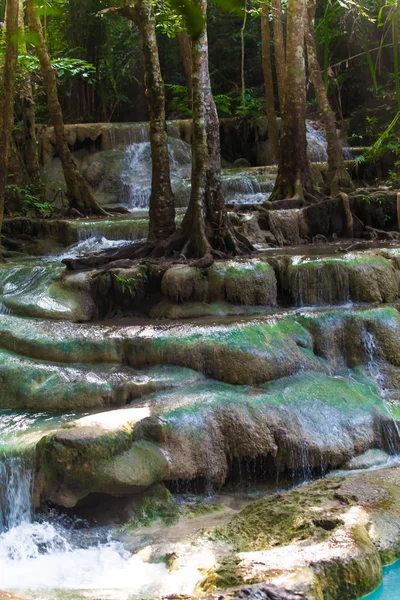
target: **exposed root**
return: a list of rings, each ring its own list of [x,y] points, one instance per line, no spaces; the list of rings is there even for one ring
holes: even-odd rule
[[[400,240],[400,232],[392,231],[386,231],[375,228],[366,225],[365,230],[368,234],[372,240],[383,240],[396,241]]]

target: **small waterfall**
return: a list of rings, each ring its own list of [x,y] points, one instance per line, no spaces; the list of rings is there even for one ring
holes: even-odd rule
[[[142,209],[149,207],[151,191],[152,167],[150,142],[134,143],[127,148],[126,166],[121,175],[123,202],[129,210]],[[191,148],[187,143],[177,138],[169,137],[169,153],[171,172],[171,180],[173,191],[180,188],[182,181],[190,181],[191,163]]]
[[[239,171],[224,171],[222,177],[222,188],[223,194],[227,202],[237,204],[252,204],[261,203],[267,199],[273,190],[274,184],[274,179],[263,176],[258,176],[247,171]]]
[[[103,239],[110,241],[136,241],[146,237],[148,230],[148,219],[126,219],[122,220],[96,221],[81,222],[77,230],[78,241],[81,242],[94,238],[100,241]]]
[[[30,522],[33,514],[32,505],[33,477],[33,471],[32,456],[22,454],[20,455],[8,455],[4,453],[0,460],[0,533],[4,532],[25,522]]]
[[[393,454],[399,451],[400,437],[400,426],[394,414],[384,376],[380,367],[379,360],[379,348],[374,334],[367,329],[364,325],[361,333],[362,341],[368,360],[368,364],[367,371],[369,375],[375,383],[379,391],[379,394],[383,402],[389,416],[393,423],[394,429],[396,433],[395,439],[393,441],[393,435],[388,435],[391,448],[390,449]]]
[[[306,122],[306,129],[307,139],[308,153],[309,159],[313,162],[326,162],[328,158],[327,153],[327,144],[325,136],[322,132],[315,128],[308,122]]]
[[[310,122],[306,121],[306,129],[308,152],[309,159],[313,162],[327,162],[328,158],[327,151],[327,141],[324,133],[312,126]],[[343,153],[345,160],[351,160],[353,157],[349,148],[343,148]]]
[[[305,260],[298,263],[294,260],[293,265],[290,271],[290,288],[293,299],[296,306],[323,306],[343,304],[345,305],[351,302],[349,278],[347,269],[339,263],[334,261],[324,262],[313,261],[309,266]]]

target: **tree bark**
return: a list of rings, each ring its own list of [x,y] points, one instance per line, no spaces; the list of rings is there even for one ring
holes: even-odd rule
[[[179,45],[182,61],[184,73],[187,82],[188,90],[188,96],[190,104],[192,104],[193,93],[192,90],[192,72],[191,49],[191,44],[190,39],[185,30],[177,32],[177,38]]]
[[[148,245],[155,245],[173,234],[176,230],[175,219],[175,206],[174,197],[171,186],[165,107],[165,89],[161,71],[156,34],[156,26],[153,8],[152,0],[137,0],[134,5],[128,5],[120,8],[108,9],[107,12],[120,15],[134,22],[141,36],[145,71],[145,83],[150,123],[150,138],[152,161],[152,182],[150,202]]]
[[[247,21],[247,6],[248,0],[244,0],[244,15],[243,22],[241,30],[241,102],[242,106],[245,106],[246,99],[245,98],[246,87],[245,78],[245,33]]]
[[[281,111],[283,110],[284,100],[285,77],[286,63],[286,56],[283,29],[283,18],[281,0],[272,0],[273,31],[274,33],[274,44],[276,68],[279,103]]]
[[[265,86],[266,108],[268,134],[271,152],[274,163],[278,162],[279,156],[279,141],[278,128],[275,111],[275,105],[274,90],[271,61],[271,39],[269,25],[269,9],[267,4],[262,4],[261,22],[262,44],[262,53],[264,80]]]
[[[38,151],[38,143],[36,133],[35,104],[33,99],[33,95],[30,74],[26,72],[23,76],[19,91],[22,104],[22,114],[24,126],[24,159],[26,170],[32,182],[38,181],[40,170]],[[24,21],[24,8],[22,0],[19,0],[19,13],[18,24],[19,30],[22,40],[21,45],[21,49],[24,54],[27,54],[27,49],[24,37],[25,26]]]
[[[220,140],[218,115],[212,93],[209,71],[207,26],[197,38],[192,39],[193,114],[192,171],[192,183],[190,203],[182,225],[182,231],[187,239],[182,254],[186,257],[203,257],[204,265],[208,265],[209,257],[214,253],[238,254],[252,249],[251,244],[235,232],[230,222],[222,192]],[[196,0],[206,16],[207,10],[207,0]]]
[[[7,176],[8,158],[14,121],[14,95],[18,49],[17,33],[18,27],[18,0],[8,0],[6,10],[6,20],[7,24],[6,39],[6,48],[4,62],[2,88],[2,94],[0,100],[0,232],[1,232],[4,214],[5,200],[5,195],[7,183]]]
[[[280,151],[280,159],[276,184],[271,199],[302,199],[309,194],[312,195],[312,187],[310,166],[307,156],[306,123],[306,81],[304,47],[304,40],[306,17],[306,0],[288,0],[286,69],[284,99],[284,106],[282,116],[282,129]]]
[[[319,108],[321,112],[327,139],[328,169],[328,175],[327,182],[332,196],[336,196],[339,192],[341,187],[351,188],[351,180],[345,168],[343,152],[337,133],[335,116],[329,102],[320,68],[318,62],[314,31],[314,22],[316,6],[312,5],[307,8],[308,17],[305,30],[306,35],[307,51],[309,70],[314,87]]]
[[[83,214],[90,214],[105,215],[107,214],[96,202],[88,185],[77,168],[67,143],[61,107],[58,96],[56,74],[51,65],[46,43],[43,32],[41,22],[35,10],[34,0],[27,0],[26,4],[28,17],[30,26],[37,36],[38,40],[36,48],[36,52],[39,59],[42,74],[47,94],[48,107],[50,116],[54,129],[58,151],[67,187],[67,195],[71,207],[76,209]]]

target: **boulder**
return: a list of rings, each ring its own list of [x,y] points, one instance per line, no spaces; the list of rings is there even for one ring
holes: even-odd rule
[[[219,597],[242,597],[239,590],[256,589],[261,585],[277,593],[283,587],[285,591],[283,598],[353,600],[371,592],[379,585],[382,575],[382,566],[399,557],[400,539],[400,504],[399,469],[387,469],[344,477],[327,478],[290,491],[259,500],[247,507],[228,524],[217,529],[213,534],[214,538],[234,545],[234,551],[209,572],[200,586],[205,591],[230,587],[233,581],[237,590],[224,592]]]

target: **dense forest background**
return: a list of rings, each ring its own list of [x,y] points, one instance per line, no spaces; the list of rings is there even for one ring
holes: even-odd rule
[[[125,19],[100,14],[110,3],[103,0],[52,0],[38,6],[46,35],[46,39],[59,81],[59,95],[66,123],[135,121],[148,120],[148,114],[143,78],[143,60],[140,37],[134,25]],[[392,3],[381,0],[362,3],[325,0],[317,4],[316,35],[319,57],[332,106],[339,119],[354,119],[354,144],[359,144],[355,136],[362,133],[363,126],[367,135],[362,143],[370,143],[368,137],[384,127],[396,111],[394,78],[396,69],[393,45]],[[246,20],[234,13],[225,11],[211,3],[208,10],[209,66],[213,91],[220,117],[236,116],[255,118],[265,114],[264,81],[262,63],[260,0],[248,0]],[[167,90],[167,115],[169,119],[190,117],[187,80],[185,76],[185,51],[181,41],[179,18],[165,2],[158,2],[156,9],[159,47],[162,71]],[[33,78],[35,95],[37,123],[49,123],[47,106],[38,70]],[[308,112],[311,117],[318,115],[313,86],[308,82]],[[244,46],[245,102],[243,106],[241,89],[242,35]],[[20,69],[26,68],[27,58],[19,57]],[[4,21],[5,1],[0,10]]]

